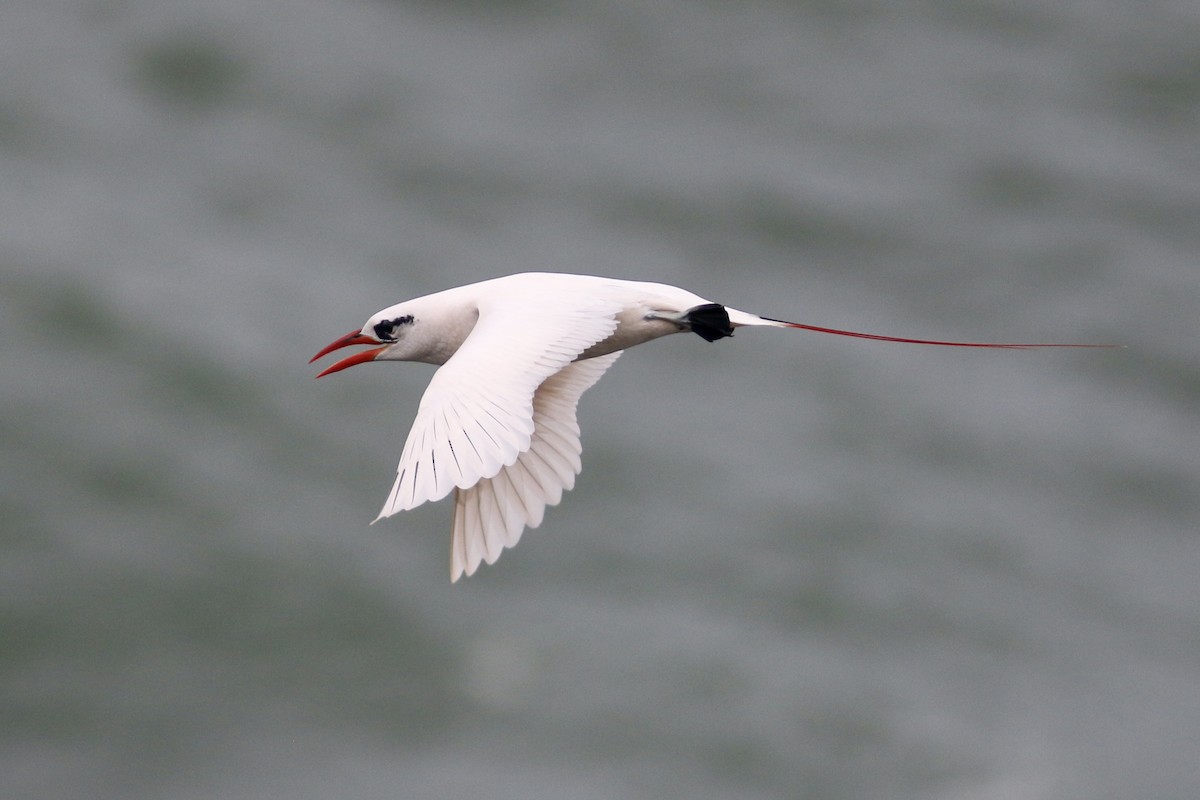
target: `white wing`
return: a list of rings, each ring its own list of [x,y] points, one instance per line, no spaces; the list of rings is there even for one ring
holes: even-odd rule
[[[580,396],[594,384],[620,355],[620,351],[570,364],[544,381],[533,396],[533,419],[534,429],[529,448],[521,453],[513,464],[504,467],[496,475],[456,491],[451,550],[451,580],[456,582],[462,574],[472,575],[481,562],[494,563],[504,548],[516,546],[525,527],[536,528],[542,522],[545,506],[559,504],[563,492],[573,488],[576,476],[581,470],[581,447],[576,412]]]
[[[453,488],[467,489],[513,465],[530,446],[534,433],[534,393],[547,378],[559,372],[590,346],[608,337],[616,328],[620,303],[609,297],[596,297],[587,292],[530,299],[500,292],[480,300],[478,322],[458,351],[436,372],[424,394],[398,466],[397,478],[378,518],[446,497]]]

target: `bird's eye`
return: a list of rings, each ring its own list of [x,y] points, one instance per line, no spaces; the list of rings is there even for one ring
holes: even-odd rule
[[[410,314],[390,320],[385,320],[376,324],[373,329],[377,338],[381,341],[397,341],[396,331],[398,327],[413,323],[413,318]]]

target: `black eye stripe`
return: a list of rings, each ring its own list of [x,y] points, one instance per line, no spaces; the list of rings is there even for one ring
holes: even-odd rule
[[[382,340],[395,340],[395,332],[398,327],[402,325],[412,324],[413,320],[412,315],[405,315],[395,319],[382,321],[374,326],[373,329],[378,339]]]

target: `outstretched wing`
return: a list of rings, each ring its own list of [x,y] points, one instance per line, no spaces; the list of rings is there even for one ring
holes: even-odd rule
[[[542,521],[545,507],[559,504],[564,491],[571,490],[581,469],[581,447],[576,412],[580,396],[596,382],[620,355],[620,351],[569,364],[543,382],[533,397],[533,432],[529,448],[520,453],[514,463],[504,467],[495,475],[481,480],[470,487],[456,489],[451,549],[451,580],[474,573],[482,560],[493,564],[504,548],[516,546],[525,527],[536,528]]]
[[[534,395],[543,382],[564,368],[586,349],[608,337],[616,329],[619,304],[612,299],[577,293],[564,297],[560,292],[556,297],[532,298],[499,294],[480,302],[478,322],[460,348],[434,375],[424,395],[398,465],[396,481],[379,515],[379,519],[446,496],[455,488],[466,489],[514,464],[522,452],[529,450],[535,432]]]

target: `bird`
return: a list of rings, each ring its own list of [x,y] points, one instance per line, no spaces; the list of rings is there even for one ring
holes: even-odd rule
[[[460,286],[395,304],[372,315],[364,325],[322,348],[309,363],[347,346],[370,346],[323,369],[318,378],[364,363],[391,361],[422,362],[438,366],[421,399],[399,461],[393,485],[375,522],[454,493],[450,571],[451,583],[475,573],[482,562],[493,564],[504,549],[516,546],[524,530],[541,525],[547,507],[557,505],[582,471],[581,444],[577,413],[578,402],[627,349],[674,333],[691,332],[712,343],[744,327],[792,328],[879,341],[941,346],[1007,349],[1058,347],[1107,347],[1112,345],[960,342],[886,336],[785,321],[734,309],[672,285],[566,273],[524,272]]]

